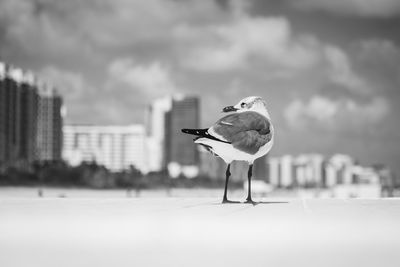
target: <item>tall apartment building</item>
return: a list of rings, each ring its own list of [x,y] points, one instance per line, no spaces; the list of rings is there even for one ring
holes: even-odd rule
[[[146,126],[146,144],[149,157],[148,160],[148,165],[149,171],[160,171],[166,168],[165,148],[166,128],[166,114],[171,110],[172,102],[172,97],[164,97],[156,100],[147,107],[146,114],[145,122]]]
[[[37,154],[39,160],[61,160],[63,136],[62,131],[63,120],[62,115],[62,107],[63,103],[61,97],[54,88],[47,84],[43,83],[39,89],[38,118],[38,132],[37,136],[38,156]]]
[[[15,162],[20,159],[21,144],[20,140],[21,140],[21,98],[19,84],[22,78],[22,70],[18,69],[11,69],[10,66],[4,64],[2,68],[3,72],[0,89],[1,93],[0,115],[1,119],[1,144],[0,146],[4,148],[1,159],[5,163]]]
[[[12,165],[17,166],[25,165],[39,159],[60,159],[52,156],[45,158],[40,157],[43,146],[38,145],[41,143],[54,143],[60,147],[61,141],[52,135],[47,135],[41,138],[41,126],[48,120],[52,120],[60,114],[60,108],[40,112],[42,98],[37,91],[43,90],[32,73],[0,62],[0,166],[8,166]],[[58,123],[51,123],[52,131],[57,131],[61,133],[61,128],[62,120]],[[61,106],[61,96],[58,101]]]
[[[21,124],[20,128],[21,132],[21,157],[28,160],[29,163],[37,159],[38,153],[37,143],[38,117],[38,104],[39,98],[35,81],[34,76],[32,72],[25,72],[22,81],[20,85],[21,91]]]
[[[175,177],[181,174],[187,177],[193,177],[198,175],[199,169],[199,152],[196,145],[193,144],[193,137],[186,135],[181,132],[181,128],[199,128],[200,124],[199,103],[199,97],[181,96],[174,96],[172,100],[171,110],[166,113],[165,128],[165,156],[167,167],[171,177]]]
[[[9,123],[8,114],[8,90],[6,86],[6,65],[2,62],[0,62],[0,163],[4,163],[8,157],[7,155],[8,145],[8,129],[7,124]]]
[[[200,158],[196,145],[193,144],[193,138],[181,133],[181,128],[198,128],[200,123],[199,99],[195,97],[180,95],[175,95],[156,100],[148,107],[146,118],[147,146],[149,153],[149,169],[152,171],[168,170],[171,177],[176,177],[182,174],[188,177],[193,177],[198,175]]]
[[[36,159],[36,147],[37,119],[38,97],[37,92],[32,73],[28,72],[23,72],[22,69],[12,67],[0,62],[0,164],[11,165],[17,165],[29,163]]]
[[[64,137],[63,150],[63,158],[72,165],[78,165],[82,162],[87,162],[94,161],[104,166],[113,171],[120,171],[128,168],[132,165],[144,173],[148,172],[146,159],[145,136],[145,128],[141,125],[117,126],[81,125],[65,125],[63,128]]]

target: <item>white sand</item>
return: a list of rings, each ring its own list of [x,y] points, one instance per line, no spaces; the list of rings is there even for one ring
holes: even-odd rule
[[[69,266],[73,267],[84,266],[236,266],[352,266],[398,266],[398,252],[400,248],[400,199],[343,200],[293,199],[270,199],[271,203],[263,203],[255,206],[243,204],[220,205],[218,198],[171,198],[161,197],[127,198],[123,197],[61,198],[0,197],[0,266],[22,266],[37,267]]]

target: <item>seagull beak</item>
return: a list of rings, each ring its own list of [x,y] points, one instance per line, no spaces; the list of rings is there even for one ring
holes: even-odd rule
[[[225,112],[229,112],[236,111],[239,110],[233,106],[228,106],[222,109],[224,110],[221,111]]]

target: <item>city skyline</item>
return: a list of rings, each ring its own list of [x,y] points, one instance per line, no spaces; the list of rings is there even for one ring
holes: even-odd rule
[[[62,110],[63,100],[53,87],[41,81],[31,72],[0,62],[0,141],[1,153],[0,162],[2,167],[13,166],[28,166],[35,161],[55,161],[63,159],[72,166],[77,166],[85,162],[95,162],[104,166],[111,171],[123,171],[134,167],[143,173],[168,171],[169,178],[177,178],[182,175],[188,178],[200,177],[204,176],[214,179],[223,177],[223,162],[213,157],[192,143],[191,138],[177,134],[184,127],[198,128],[200,119],[200,97],[177,94],[154,100],[148,107],[144,124],[122,126],[88,125],[63,125]],[[288,154],[278,157],[264,157],[256,162],[254,178],[267,182],[273,187],[284,188],[294,188],[311,186],[318,188],[335,188],[331,195],[363,195],[378,196],[395,182],[392,171],[384,166],[373,166],[365,167],[350,156],[336,153],[329,158],[324,155],[315,153],[296,156]],[[231,166],[239,172],[238,178],[244,176],[244,166],[240,161]],[[369,185],[361,190],[360,184]],[[158,156],[154,157],[155,152]]]
[[[213,123],[221,108],[249,95],[259,95],[267,100],[277,134],[276,143],[271,153],[278,156],[287,153],[317,152],[332,155],[337,151],[349,154],[368,164],[383,163],[398,171],[400,155],[399,93],[400,39],[398,32],[400,25],[400,7],[396,1],[380,1],[372,5],[367,1],[290,1],[228,1],[213,0],[199,1],[118,1],[106,2],[94,0],[84,3],[50,0],[46,1],[4,0],[0,2],[1,40],[0,59],[31,70],[51,81],[61,90],[68,108],[67,123],[119,124],[142,123],[146,105],[156,98],[175,93],[196,94],[202,97],[201,126]]]
[[[57,94],[55,88],[47,83],[42,81],[29,70],[24,70],[1,62],[0,77],[3,85],[2,91],[11,89],[15,94],[15,101],[23,101],[16,106],[15,116],[22,116],[20,120],[15,117],[16,122],[20,121],[14,131],[17,139],[19,154],[10,158],[25,158],[30,162],[36,159],[41,160],[56,160],[62,158],[73,165],[79,164],[85,161],[94,161],[105,166],[111,170],[118,171],[129,168],[130,164],[136,167],[143,173],[167,170],[172,177],[176,177],[181,174],[191,177],[204,174],[216,178],[220,178],[221,173],[218,166],[221,162],[216,159],[216,163],[210,163],[213,157],[200,155],[198,149],[189,137],[185,139],[173,133],[190,124],[195,128],[199,126],[200,114],[200,98],[186,95],[181,93],[158,98],[148,105],[148,111],[144,117],[145,124],[126,125],[67,124],[62,128],[62,114],[63,105],[61,96]],[[277,178],[272,178],[271,171],[268,176],[265,165],[270,164],[277,158],[270,158],[267,163],[264,157],[256,166],[260,171],[258,177],[269,180]],[[128,145],[129,149],[121,150],[115,146],[115,139],[119,139],[124,148],[129,143],[125,141],[127,135],[137,136],[133,146]],[[289,183],[294,177],[291,172],[282,175],[282,184]],[[282,155],[282,165],[292,164],[292,155]],[[326,156],[334,155],[317,155],[321,163]],[[140,146],[139,153],[135,151],[126,152],[130,149],[136,150]],[[8,153],[13,150],[9,148],[2,151]],[[242,165],[238,163],[234,166],[240,169]],[[76,136],[85,135],[85,140]],[[209,165],[213,170],[206,170]],[[104,146],[103,142],[107,143],[108,147]],[[159,156],[152,156],[155,152]]]

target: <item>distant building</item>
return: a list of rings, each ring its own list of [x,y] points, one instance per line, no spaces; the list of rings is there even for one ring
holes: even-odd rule
[[[220,157],[217,157],[213,155],[208,151],[203,148],[204,147],[199,146],[200,163],[199,174],[202,176],[208,177],[212,179],[219,180],[225,180],[226,164]]]
[[[374,170],[378,173],[380,179],[380,183],[382,187],[382,196],[391,197],[393,197],[394,190],[397,186],[394,173],[387,167],[381,164],[379,164],[374,166]]]
[[[142,172],[147,173],[148,171],[146,159],[145,138],[145,128],[141,125],[117,126],[81,125],[67,125],[63,127],[64,138],[63,151],[63,158],[72,165],[77,165],[83,162],[95,161],[99,164],[104,166],[113,171],[120,171],[128,168],[132,165]]]
[[[269,157],[268,160],[268,173],[269,173],[268,177],[269,177],[268,181],[271,185],[276,186],[280,186],[281,174],[280,176],[281,171],[280,166],[280,158],[274,157]]]
[[[46,84],[42,84],[39,88],[38,122],[38,132],[37,136],[38,152],[38,160],[61,160],[62,148],[62,138],[63,140],[62,129],[63,122],[62,113],[62,105],[63,105],[61,96],[57,93],[55,89]]]
[[[209,177],[215,179],[225,180],[227,164],[219,157],[214,156],[211,153],[200,147],[200,175]],[[230,179],[237,181],[247,181],[248,170],[249,166],[247,162],[239,161],[232,162],[230,170],[232,175]],[[253,172],[252,179],[257,180],[261,180],[268,181],[267,164],[267,156],[263,156],[255,161],[253,168]]]
[[[21,156],[29,162],[38,159],[38,149],[37,145],[38,127],[38,104],[39,98],[37,90],[37,87],[33,73],[29,72],[25,72],[23,76],[21,86],[21,129]]]
[[[295,170],[294,171],[294,175],[296,179],[296,185],[300,187],[305,187],[312,179],[312,175],[313,171],[309,163],[309,158],[305,155],[304,154],[296,157],[294,163]]]
[[[149,171],[160,171],[166,168],[165,149],[166,123],[166,114],[171,110],[172,102],[172,97],[166,97],[164,98],[158,99],[149,105],[146,111],[146,116],[145,120],[146,124],[146,144],[149,157],[148,160],[148,165]]]
[[[21,159],[21,104],[21,95],[20,84],[22,80],[22,69],[16,69],[4,64],[3,67],[3,73],[1,83],[1,102],[0,109],[1,107],[0,115],[2,123],[0,127],[2,137],[0,146],[4,148],[2,158],[3,162],[7,164],[10,163],[15,163]]]
[[[45,89],[43,84],[39,84],[33,73],[0,62],[0,165],[5,167],[10,166],[24,166],[36,160],[59,160],[61,153],[61,133],[62,123],[60,112],[62,101],[61,95],[53,96],[38,94]]]
[[[267,157],[266,155],[262,157],[261,157],[256,160],[255,161],[253,166],[252,177],[253,180],[261,180],[266,181],[268,180],[267,167]],[[241,181],[247,181],[249,165],[248,162],[242,161],[234,161],[231,165],[232,180]],[[226,163],[225,166],[226,168]]]
[[[33,75],[29,72],[25,72],[21,69],[13,67],[4,63],[0,62],[0,165],[6,166],[13,165],[25,165],[35,160],[36,156],[37,117],[38,99],[37,90],[34,82]]]
[[[336,154],[327,159],[323,156],[319,154],[302,154],[296,157],[291,155],[287,155],[280,157],[272,157],[268,159],[269,178],[269,182],[272,186],[285,188],[289,187],[304,188],[310,187],[322,189],[328,189],[331,197],[380,197],[382,194],[391,195],[393,186],[392,181],[392,176],[390,170],[384,167],[364,167],[356,164],[353,158],[347,155],[340,154]]]
[[[358,184],[379,184],[380,182],[380,177],[378,171],[371,167],[364,167],[359,165],[355,165],[352,170],[353,176],[353,183]]]
[[[7,119],[6,110],[6,102],[7,104],[6,97],[5,81],[6,71],[6,67],[4,63],[0,61],[0,164],[5,162],[6,158],[6,133],[6,123]]]
[[[293,183],[293,156],[289,155],[286,155],[281,158],[280,169],[280,186],[284,187],[288,187],[292,185]]]
[[[328,185],[341,184],[351,184],[353,181],[353,172],[354,160],[350,156],[342,154],[335,154],[327,161],[326,166],[326,180]]]
[[[322,186],[324,182],[324,156],[317,154],[301,154],[294,159],[294,171],[293,175],[296,185],[301,187],[304,186]]]
[[[290,187],[294,186],[298,187],[319,186],[323,185],[324,175],[324,156],[317,154],[302,154],[296,157],[289,155],[285,155],[281,157],[271,157],[268,159],[269,181],[270,184],[278,187]]]
[[[169,172],[174,172],[178,166],[183,172],[187,171],[186,176],[195,176],[198,174],[199,154],[197,147],[193,143],[193,137],[182,133],[181,128],[199,128],[200,124],[199,119],[200,119],[199,108],[199,100],[197,97],[179,96],[173,96],[171,110],[166,115],[166,133],[165,137],[166,155],[166,161]]]
[[[261,157],[256,160],[255,160],[253,168],[253,177],[254,179],[268,181],[268,165],[267,167],[268,159],[268,154]]]

